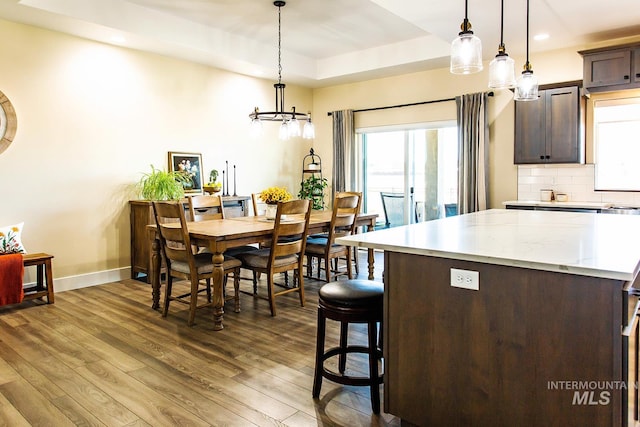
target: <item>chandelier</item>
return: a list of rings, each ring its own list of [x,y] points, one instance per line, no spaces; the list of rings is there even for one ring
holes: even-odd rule
[[[290,111],[284,111],[284,95],[285,85],[282,81],[281,50],[281,8],[285,6],[286,1],[277,0],[272,3],[278,8],[278,82],[274,84],[275,92],[275,111],[261,112],[257,106],[249,116],[251,120],[251,131],[252,135],[258,135],[262,133],[262,121],[274,121],[281,122],[279,133],[279,138],[285,140],[291,137],[296,137],[301,136],[306,139],[311,139],[315,137],[315,130],[312,122],[310,113],[306,114],[297,112],[294,106]],[[302,133],[300,122],[305,121]]]

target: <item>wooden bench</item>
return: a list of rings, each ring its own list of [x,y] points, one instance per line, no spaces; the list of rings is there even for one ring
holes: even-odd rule
[[[30,300],[45,297],[46,295],[48,304],[54,304],[54,290],[51,260],[54,256],[44,253],[35,253],[33,254],[23,254],[23,263],[25,267],[32,266],[36,266],[37,270],[37,279],[36,284],[24,288],[24,296],[23,300]]]

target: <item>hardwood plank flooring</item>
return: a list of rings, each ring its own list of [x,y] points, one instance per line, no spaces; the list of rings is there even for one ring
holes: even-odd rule
[[[213,331],[212,311],[206,308],[197,311],[195,326],[187,327],[187,305],[172,303],[167,319],[151,308],[151,286],[136,280],[126,280],[57,294],[53,306],[35,300],[0,308],[0,426],[116,426],[210,426],[400,426],[400,420],[389,414],[372,415],[368,388],[341,386],[324,379],[320,399],[312,399],[317,306],[317,291],[324,282],[305,278],[306,306],[301,308],[296,294],[277,298],[278,316],[271,318],[267,301],[245,293],[241,293],[241,313],[234,313],[231,301],[225,306],[224,331]],[[350,327],[350,342],[366,342],[366,329],[358,325]],[[367,373],[367,363],[365,358],[353,358],[346,367],[353,372]],[[337,343],[339,325],[328,322],[327,338]],[[363,252],[360,257],[361,277],[366,277],[366,259]],[[376,274],[379,281],[383,263],[378,253]],[[242,289],[250,292],[252,284],[242,280]],[[264,278],[259,284],[260,294],[266,294]],[[188,286],[182,282],[176,285],[176,293]]]

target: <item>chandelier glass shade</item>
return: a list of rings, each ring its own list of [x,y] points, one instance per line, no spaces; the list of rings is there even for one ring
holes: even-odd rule
[[[500,38],[500,42],[497,55],[491,62],[489,68],[489,87],[495,89],[500,89],[513,88],[516,84],[514,68],[515,62],[506,52],[505,46],[503,41],[504,21],[504,0],[501,0],[501,17]]]
[[[529,0],[527,0],[526,7],[526,61],[524,66],[524,70],[518,80],[514,95],[514,101],[533,101],[538,99],[538,81],[536,75],[535,77],[529,60]]]
[[[278,9],[278,82],[274,84],[275,92],[275,111],[260,111],[257,106],[249,116],[251,120],[250,129],[251,136],[259,136],[262,132],[262,121],[273,121],[280,122],[279,138],[285,140],[291,137],[298,137],[302,135],[303,138],[310,139],[315,137],[315,131],[310,114],[299,113],[293,106],[290,111],[285,111],[284,104],[285,106],[284,97],[285,85],[282,81],[281,48],[281,8],[287,3],[284,1],[274,1],[273,3]],[[305,121],[304,129],[301,131],[300,121]]]
[[[450,66],[450,72],[454,74],[470,74],[478,72],[483,69],[482,58],[482,47],[480,39],[471,31],[471,24],[468,19],[467,15],[468,9],[468,0],[465,0],[465,17],[461,25],[461,31],[456,39],[454,39],[451,45]]]

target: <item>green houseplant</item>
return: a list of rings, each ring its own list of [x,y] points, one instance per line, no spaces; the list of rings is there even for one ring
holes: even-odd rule
[[[184,196],[185,192],[185,185],[190,179],[186,176],[178,172],[168,172],[164,170],[157,169],[151,164],[151,172],[144,173],[137,184],[137,188],[141,197],[146,200],[178,200]]]
[[[297,196],[301,199],[309,199],[312,205],[312,209],[316,210],[320,210],[324,209],[324,190],[328,187],[328,182],[326,178],[322,178],[318,176],[312,175],[301,181],[301,189]]]

